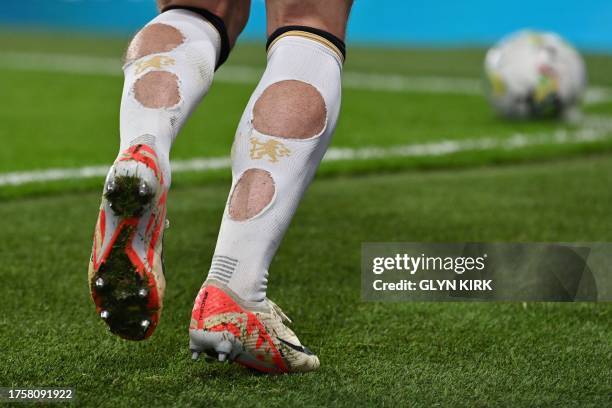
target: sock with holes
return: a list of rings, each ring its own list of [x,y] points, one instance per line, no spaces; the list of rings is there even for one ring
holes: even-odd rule
[[[341,74],[344,55],[344,43],[331,34],[307,27],[288,27],[275,32],[269,41],[267,67],[245,110],[238,128],[232,150],[232,166],[233,180],[207,282],[215,281],[225,285],[246,301],[261,302],[266,296],[268,268],[294,213],[328,146],[339,114],[341,91]]]
[[[125,77],[120,116],[120,152],[135,144],[146,144],[153,148],[158,156],[164,177],[169,186],[170,179],[169,153],[175,137],[189,116],[210,88],[215,68],[221,62],[221,56],[228,53],[227,36],[222,22],[204,10],[178,8],[163,12],[143,28],[132,42],[130,49],[134,48],[136,55],[134,59],[127,62],[123,69]]]

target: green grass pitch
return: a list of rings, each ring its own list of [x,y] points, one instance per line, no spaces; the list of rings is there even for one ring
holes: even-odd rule
[[[187,330],[193,299],[207,272],[228,188],[229,170],[176,174],[168,211],[171,226],[165,238],[168,289],[160,327],[151,339],[141,343],[124,342],[108,333],[89,299],[86,271],[102,182],[100,178],[0,188],[0,387],[75,387],[78,406],[604,406],[612,404],[612,308],[611,304],[501,303],[417,303],[395,304],[366,303],[360,300],[360,248],[363,241],[459,242],[464,241],[612,241],[612,144],[609,137],[590,143],[540,145],[516,149],[472,150],[457,154],[326,163],[305,198],[271,268],[269,295],[295,320],[293,326],[303,342],[320,355],[321,371],[305,375],[261,376],[235,365],[192,362],[187,347]],[[43,67],[29,72],[6,65],[0,51],[0,75],[6,108],[0,111],[0,173],[110,164],[116,155],[120,76],[53,73]],[[350,88],[344,91],[342,117],[332,146],[336,148],[379,147],[447,141],[505,138],[518,133],[530,137],[562,130],[572,132],[582,125],[561,125],[553,122],[505,123],[492,116],[483,97],[473,94],[381,91]],[[239,115],[255,84],[215,83],[210,95],[191,120],[176,144],[174,159],[227,156]],[[483,50],[374,50],[349,48],[348,72],[440,77],[479,78]],[[8,53],[22,52],[118,57],[125,41],[2,33],[0,49]],[[612,57],[588,56],[591,80],[594,86],[611,87]],[[261,68],[264,61],[261,45],[247,45],[237,49],[229,64]],[[612,102],[603,102],[586,106],[587,118],[612,118]],[[612,129],[596,128],[606,136]]]

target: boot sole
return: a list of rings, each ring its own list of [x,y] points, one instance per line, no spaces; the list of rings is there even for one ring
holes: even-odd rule
[[[118,219],[118,224],[111,242],[111,247],[105,259],[94,273],[90,283],[91,293],[101,318],[106,322],[112,333],[129,340],[143,340],[152,334],[158,322],[160,309],[156,283],[152,275],[145,273],[138,257],[131,246],[142,216],[146,214],[153,204],[155,194],[145,190],[149,187],[139,176],[117,176],[108,183],[104,196],[111,210]],[[112,189],[108,187],[112,182]]]

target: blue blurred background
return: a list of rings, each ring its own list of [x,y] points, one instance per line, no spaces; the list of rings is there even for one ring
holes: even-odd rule
[[[398,0],[356,0],[349,27],[348,40],[353,43],[422,46],[478,46],[490,44],[509,32],[522,28],[544,29],[558,32],[580,48],[593,51],[612,52],[612,0],[521,0],[507,1],[473,0],[406,1]],[[42,28],[66,31],[74,30],[113,34],[131,34],[156,14],[155,0],[32,0],[12,1],[4,0],[0,9],[0,24],[4,26]],[[253,0],[251,19],[242,37],[252,40],[263,40],[265,36],[265,12],[263,0]]]

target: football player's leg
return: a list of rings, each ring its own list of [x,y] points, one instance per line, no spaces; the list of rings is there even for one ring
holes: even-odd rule
[[[167,185],[170,177],[168,158],[172,142],[191,113],[210,88],[215,70],[224,63],[248,17],[249,1],[215,0],[158,0],[161,13],[136,34],[127,49],[124,69],[125,79],[120,121],[121,150],[128,148],[142,140],[156,151],[163,168]]]
[[[223,63],[248,14],[248,2],[236,2],[229,0],[167,1],[160,3],[162,13],[145,26],[131,41],[126,54],[125,77],[120,116],[120,152],[106,179],[101,207],[95,231],[92,255],[89,267],[90,288],[98,312],[114,333],[125,338],[137,340],[150,336],[156,327],[161,310],[165,284],[162,261],[162,241],[165,224],[166,199],[171,177],[170,173],[169,156],[172,143],[190,114],[209,89],[215,68]]]
[[[317,357],[300,344],[296,336],[284,323],[287,319],[278,308],[266,298],[268,268],[296,209],[328,146],[335,128],[340,108],[342,66],[345,57],[344,32],[351,2],[343,0],[327,1],[291,1],[269,0],[267,4],[269,21],[268,58],[267,67],[246,108],[238,128],[233,147],[232,161],[233,181],[208,277],[196,299],[191,322],[191,349],[197,354],[203,351],[222,359],[229,358],[263,371],[289,372],[315,370],[319,364]]]

